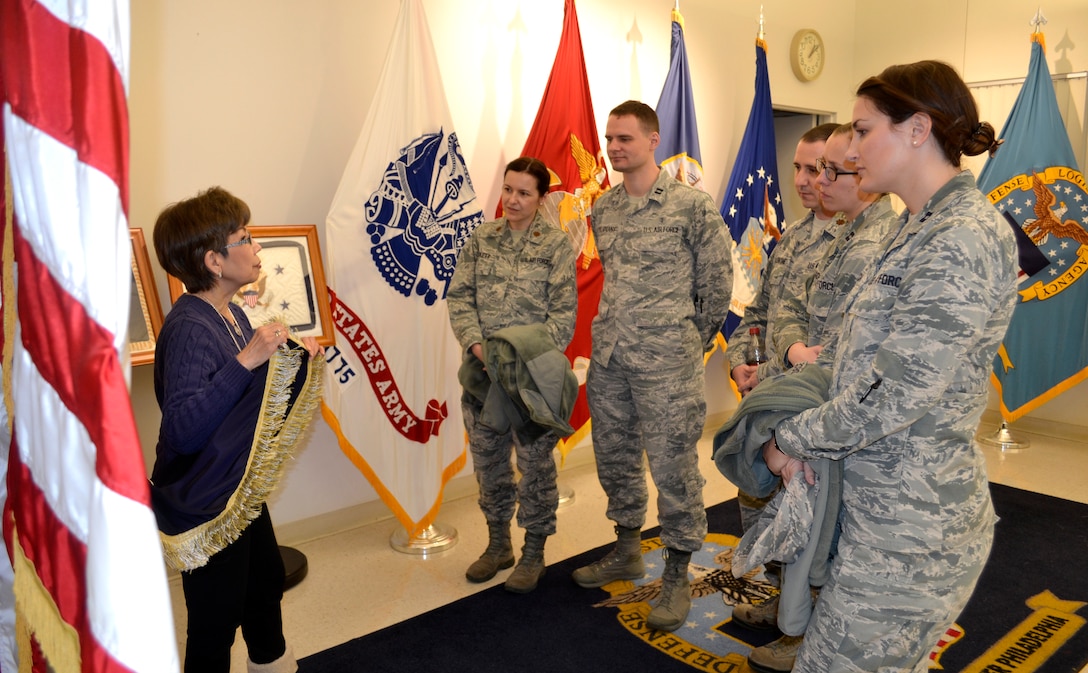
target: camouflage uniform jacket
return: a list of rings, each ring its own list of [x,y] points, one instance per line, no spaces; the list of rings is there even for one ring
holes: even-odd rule
[[[645,199],[630,199],[622,185],[605,192],[593,206],[593,226],[604,273],[604,284],[596,318],[592,323],[594,361],[607,365],[616,346],[638,348],[648,368],[661,359],[674,359],[678,351],[687,355],[708,351],[728,311],[732,288],[732,261],[724,221],[709,195],[679,182],[662,170]]]
[[[834,220],[820,220],[810,211],[805,217],[787,229],[769,257],[756,298],[745,310],[741,323],[729,338],[727,353],[731,369],[745,363],[749,328],[755,326],[760,328],[768,352],[768,362],[759,367],[758,380],[763,380],[787,367],[784,361],[785,353],[779,353],[775,347],[775,335],[784,302],[793,297],[804,297],[808,282],[816,272],[816,266],[826,247],[833,243],[836,231]]]
[[[549,225],[538,212],[529,228],[520,236],[513,236],[504,217],[479,226],[459,253],[457,266],[447,294],[447,303],[453,331],[464,351],[507,326],[544,324],[559,350],[565,349],[573,335],[577,310],[577,293],[574,250],[567,236],[561,230]]]
[[[890,196],[884,196],[869,205],[851,222],[839,225],[836,240],[826,247],[804,294],[783,297],[775,330],[771,335],[775,348],[785,356],[786,350],[795,343],[802,342],[808,345],[824,345],[819,361],[830,365],[842,326],[844,303],[859,279],[875,261],[886,245],[886,238],[897,222],[897,213],[892,209]]]
[[[782,422],[776,429],[777,444],[786,454],[803,459],[828,458],[844,460],[842,541],[886,550],[916,553],[956,548],[970,541],[994,522],[983,457],[974,443],[975,430],[987,402],[989,373],[1017,300],[1017,255],[1013,232],[977,188],[973,176],[965,171],[946,183],[916,215],[905,211],[899,218],[888,246],[847,300],[841,342],[834,357],[831,396],[827,403]]]

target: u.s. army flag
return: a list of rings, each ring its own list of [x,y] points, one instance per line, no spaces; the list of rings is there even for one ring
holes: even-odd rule
[[[430,35],[420,0],[402,0],[391,44],[368,116],[341,180],[326,221],[330,297],[337,344],[329,350],[324,416],[339,438],[341,448],[365,476],[410,535],[417,535],[432,523],[440,505],[442,488],[466,463],[466,448],[459,404],[461,390],[457,377],[461,351],[449,328],[445,296],[460,248],[483,218],[451,122]]]

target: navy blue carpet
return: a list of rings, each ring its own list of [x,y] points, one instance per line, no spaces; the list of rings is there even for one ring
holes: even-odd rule
[[[642,541],[648,576],[635,583],[615,583],[606,589],[581,589],[569,578],[573,569],[599,558],[607,548],[596,549],[551,566],[537,590],[527,595],[514,595],[497,586],[416,617],[299,660],[299,673],[379,673],[383,672],[506,673],[609,671],[672,673],[741,673],[749,670],[745,662],[748,650],[778,637],[777,632],[755,633],[731,624],[731,607],[738,601],[760,601],[773,590],[757,575],[734,581],[729,568],[732,547],[740,533],[739,513],[735,499],[707,509],[711,532],[703,551],[692,558],[694,604],[687,624],[671,635],[647,629],[643,621],[657,592],[662,566],[657,529],[645,531]],[[932,656],[934,671],[1078,673],[1088,662],[1088,505],[992,484],[993,499],[999,515],[994,550],[971,602]]]

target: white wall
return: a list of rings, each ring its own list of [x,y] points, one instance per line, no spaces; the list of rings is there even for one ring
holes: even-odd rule
[[[229,0],[140,0],[132,4],[131,132],[132,226],[144,227],[148,240],[157,213],[166,204],[218,183],[246,200],[252,208],[255,224],[317,224],[321,229],[341,173],[373,97],[399,3],[392,0]],[[922,1],[908,7],[845,0],[822,3],[816,12],[810,3],[783,0],[764,4],[772,95],[775,105],[822,112],[848,121],[854,86],[889,63],[936,57],[951,61],[971,80],[1023,76],[1027,67],[1028,10],[1016,0]],[[452,115],[476,189],[485,204],[495,203],[503,163],[519,154],[536,112],[559,40],[563,0],[424,0]],[[706,180],[718,201],[741,138],[753,95],[755,39],[761,2],[754,1],[686,0],[682,1]],[[671,0],[579,0],[578,7],[587,71],[600,130],[611,107],[630,97],[656,104],[668,65]],[[341,454],[327,426],[320,419],[271,506],[280,525],[375,500],[377,495]],[[804,84],[793,77],[786,55],[792,34],[801,27],[817,28],[827,44],[827,66],[818,81]],[[151,384],[151,367],[137,367],[133,374],[133,401],[149,467],[152,460],[159,419]],[[1088,3],[1079,0],[1050,1],[1050,42],[1083,43],[1088,36]],[[708,388],[711,414],[732,407],[720,356],[711,361]],[[1071,70],[1088,70],[1088,51],[1071,49],[1063,52]],[[1055,413],[1071,418],[1088,394],[1079,388],[1065,396],[1078,401]],[[169,308],[165,277],[155,262],[160,299]]]

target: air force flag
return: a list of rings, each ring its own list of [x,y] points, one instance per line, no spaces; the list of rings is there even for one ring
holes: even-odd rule
[[[756,40],[756,66],[755,93],[747,125],[721,206],[721,214],[730,231],[735,244],[733,254],[734,285],[731,309],[722,331],[726,335],[733,334],[746,308],[754,299],[768,255],[781,235],[778,223],[783,221],[784,216],[778,181],[776,150],[765,41],[761,37]]]
[[[330,295],[337,344],[327,351],[328,368],[324,414],[345,452],[413,537],[432,523],[440,505],[443,485],[466,465],[466,448],[459,404],[461,390],[457,377],[461,351],[449,328],[445,297],[460,248],[483,219],[450,118],[430,35],[420,0],[403,0],[375,97],[361,134],[345,170],[326,221]]]
[[[1005,142],[980,173],[978,185],[1017,232],[1020,261],[1020,299],[994,365],[992,380],[1000,392],[1002,416],[1010,423],[1088,378],[1088,333],[1085,329],[1088,307],[1088,195],[1084,178],[1077,165],[1057,104],[1053,85],[1045,57],[1042,33],[1032,34],[1030,70],[1001,134]]]

